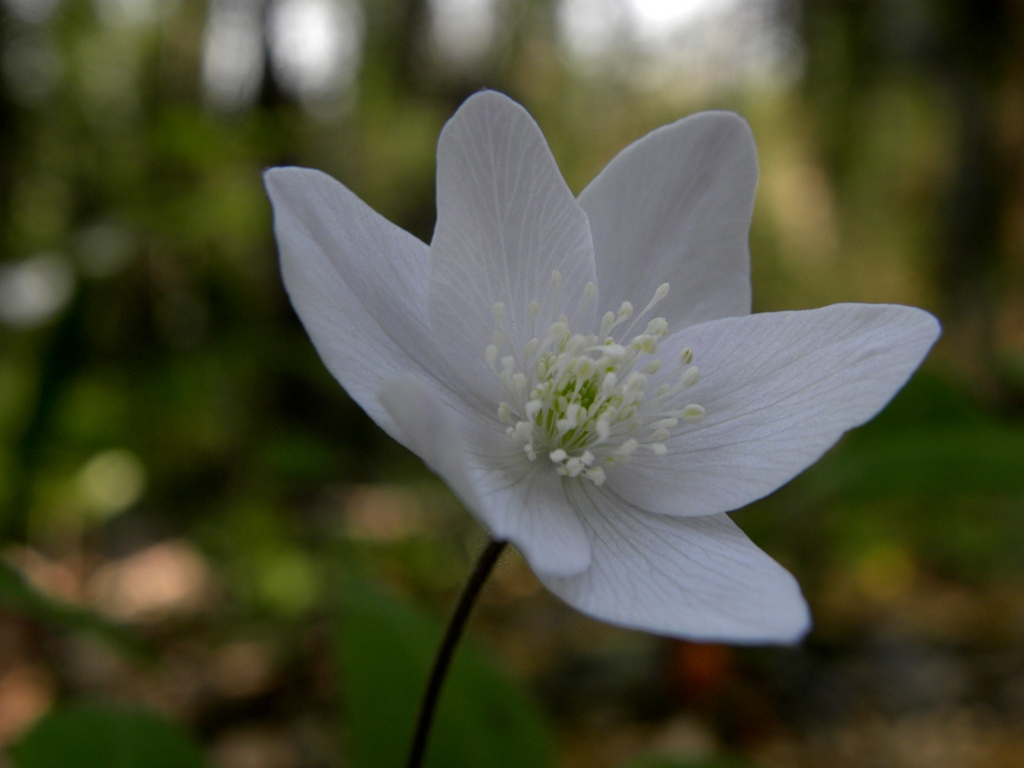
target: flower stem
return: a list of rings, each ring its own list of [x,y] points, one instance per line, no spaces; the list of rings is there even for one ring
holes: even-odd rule
[[[421,701],[415,732],[410,747],[406,768],[420,768],[424,757],[431,728],[442,687],[455,650],[477,597],[508,542],[491,539],[479,557],[462,593],[448,626],[434,661],[429,679]]]

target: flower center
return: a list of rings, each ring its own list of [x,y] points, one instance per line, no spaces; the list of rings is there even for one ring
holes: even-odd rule
[[[659,342],[668,334],[668,323],[660,316],[649,321],[642,333],[630,337],[640,319],[669,293],[669,283],[662,284],[644,310],[635,317],[632,303],[623,302],[617,313],[608,311],[602,318],[598,334],[574,333],[563,314],[540,336],[532,328],[531,339],[520,349],[513,349],[505,325],[505,305],[499,301],[492,308],[498,327],[484,356],[499,379],[503,398],[496,411],[510,438],[520,444],[530,462],[546,455],[558,474],[570,477],[582,476],[600,486],[605,480],[604,466],[627,462],[640,449],[661,455],[667,451],[665,443],[680,422],[699,423],[704,417],[704,408],[692,402],[681,409],[668,409],[668,402],[700,379],[700,370],[692,365],[693,353],[688,347],[680,353],[676,369],[680,374],[675,384],[662,384],[652,396],[647,397],[648,377],[660,370],[662,362],[657,356]],[[539,314],[540,303],[532,300],[526,309],[532,323]],[[560,293],[562,277],[557,271],[553,273],[552,288]],[[597,294],[594,283],[587,283],[585,295],[588,302]]]

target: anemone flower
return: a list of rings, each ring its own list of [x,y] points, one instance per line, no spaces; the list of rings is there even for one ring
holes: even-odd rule
[[[746,537],[726,514],[772,492],[818,459],[845,431],[875,416],[916,369],[940,332],[935,318],[920,309],[894,305],[840,304],[813,310],[751,314],[748,233],[757,178],[756,150],[749,126],[734,113],[705,111],[659,129],[626,148],[575,198],[563,180],[539,127],[522,107],[496,92],[481,92],[466,101],[441,132],[437,155],[437,224],[430,246],[385,220],[334,179],[313,169],[275,168],[266,173],[285,287],[326,367],[377,424],[440,475],[496,541],[513,542],[548,589],[582,612],[615,624],[683,638],[737,642],[794,642],[809,628],[809,611],[794,578]]]

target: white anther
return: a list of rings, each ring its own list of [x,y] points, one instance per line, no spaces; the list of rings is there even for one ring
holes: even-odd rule
[[[532,437],[534,432],[534,428],[532,423],[524,421],[520,421],[515,424],[515,432],[522,438],[529,441]]]
[[[602,467],[594,467],[586,470],[583,474],[586,478],[593,482],[595,485],[600,486],[606,481],[606,475]]]
[[[504,319],[505,315],[505,306],[503,302],[496,302],[492,307],[492,313],[496,320],[500,323]]]
[[[557,426],[560,432],[565,432],[575,428],[579,425],[577,419],[580,409],[579,403],[572,403],[564,407],[565,413],[565,418],[557,420]]]
[[[647,425],[649,429],[656,430],[674,427],[678,425],[678,419],[673,417],[662,419]]]
[[[538,301],[534,300],[527,305],[527,310],[528,314],[531,319],[535,318],[539,313],[540,309],[540,305]]]
[[[523,351],[525,357],[528,358],[533,356],[539,347],[540,343],[539,339],[533,338],[524,346]]]
[[[559,270],[554,270],[552,274],[552,286],[557,290],[561,290],[563,282],[563,277]]]
[[[565,467],[567,470],[570,477],[577,477],[585,468],[585,466],[579,458],[574,457],[569,459],[565,463]]]
[[[495,364],[498,354],[498,348],[492,344],[487,346],[485,353],[485,358],[488,365],[494,370],[496,370]]]
[[[667,454],[667,447],[663,443],[657,442],[645,444],[646,448],[656,455],[661,456]]]
[[[566,451],[560,448],[549,453],[549,457],[551,461],[556,463],[560,463],[564,461],[569,457]]]
[[[654,302],[658,302],[665,298],[669,294],[670,288],[670,283],[662,283],[656,290],[653,299]]]
[[[584,292],[584,298],[588,301],[593,299],[596,295],[597,291],[595,283],[591,282],[588,282],[585,287]]]
[[[554,323],[549,327],[548,334],[548,339],[558,345],[564,343],[566,339],[568,339],[570,335],[568,324],[559,320]]]
[[[617,314],[617,318],[621,320],[629,319],[633,313],[633,305],[627,301],[623,301]]]
[[[507,403],[503,402],[498,405],[497,413],[499,420],[504,424],[511,424],[511,411],[510,407]]]
[[[618,380],[617,375],[613,372],[608,372],[603,378],[601,391],[603,396],[607,398],[614,393]]]
[[[664,318],[659,317],[651,320],[648,324],[645,330],[645,335],[650,335],[660,339],[667,332],[668,324]]]
[[[661,428],[654,431],[650,438],[650,439],[654,441],[661,442],[667,440],[670,435],[669,429]]]
[[[525,392],[528,383],[525,375],[521,372],[515,372],[512,377],[512,384],[516,391],[521,394]]]
[[[587,450],[579,457],[583,464],[589,467],[594,464],[595,458],[593,453]]]
[[[686,388],[692,387],[700,381],[701,375],[699,368],[695,366],[690,366],[683,374],[680,380],[681,385]]]
[[[610,311],[607,311],[602,318],[600,328],[600,337],[606,337],[611,330],[615,323],[616,318],[615,314]]]
[[[534,421],[543,408],[543,402],[539,399],[532,399],[525,405],[525,414],[530,421]]]
[[[680,363],[684,365],[689,365],[692,361],[694,356],[691,348],[688,347],[681,350],[679,358]]]
[[[621,345],[614,343],[610,343],[596,348],[601,353],[607,364],[617,364],[623,361],[629,353],[627,349]]]
[[[702,422],[705,416],[705,409],[701,406],[697,404],[689,404],[683,408],[681,414],[684,421],[691,424],[698,424]]]
[[[624,456],[630,456],[638,449],[639,445],[638,441],[634,438],[630,438],[623,443],[616,452],[617,455]]]
[[[566,354],[574,357],[584,351],[587,346],[587,338],[581,334],[573,334],[566,343],[565,348]]]
[[[643,370],[645,374],[652,375],[656,373],[660,369],[661,365],[661,361],[658,359],[654,359],[647,364]]]
[[[649,355],[657,354],[658,346],[657,340],[653,337],[645,334],[637,336],[633,339],[630,346],[639,351]]]

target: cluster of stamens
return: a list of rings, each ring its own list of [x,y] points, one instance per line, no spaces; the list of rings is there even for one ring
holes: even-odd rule
[[[699,382],[700,370],[692,365],[693,353],[688,347],[678,355],[678,377],[673,384],[662,384],[646,403],[648,379],[663,366],[657,355],[659,342],[668,334],[668,323],[660,316],[649,321],[643,331],[629,338],[639,321],[670,292],[668,282],[658,287],[651,302],[634,319],[634,307],[624,301],[618,311],[604,314],[598,334],[573,333],[564,314],[551,324],[543,336],[536,334],[535,322],[542,305],[532,300],[526,309],[531,321],[531,339],[520,349],[513,349],[505,323],[506,305],[497,302],[492,308],[498,327],[485,351],[486,360],[499,379],[503,396],[496,413],[510,437],[519,443],[530,462],[545,454],[560,475],[586,478],[600,486],[605,480],[604,466],[628,461],[637,451],[646,450],[660,456],[667,451],[665,443],[680,422],[695,424],[704,418],[704,409],[695,403],[676,410],[666,406],[677,394]],[[561,290],[562,276],[556,271],[551,279],[556,301]],[[593,283],[586,284],[585,301],[592,301],[597,291]]]

